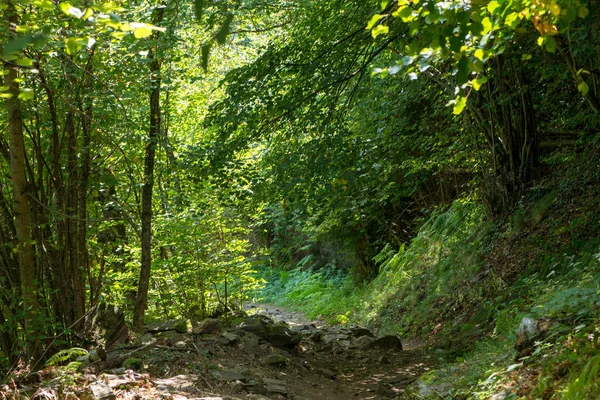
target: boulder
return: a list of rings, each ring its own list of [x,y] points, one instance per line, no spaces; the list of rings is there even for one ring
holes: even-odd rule
[[[259,344],[259,338],[257,335],[247,332],[249,333],[245,333],[242,339],[242,343],[241,345],[244,351],[252,356],[256,356],[258,350]]]
[[[239,330],[251,333],[262,339],[267,341],[276,347],[287,348],[295,347],[300,342],[302,338],[301,334],[290,329],[286,325],[274,323],[271,319],[261,315],[256,315],[241,319],[241,321],[234,327]]]
[[[543,339],[550,327],[550,321],[546,320],[538,320],[526,317],[521,320],[518,330],[515,344],[515,348],[517,351],[517,359],[531,355],[533,353],[535,346],[535,342]]]
[[[199,322],[192,322],[192,333],[197,335],[204,334],[219,334],[222,330],[222,324],[220,320],[211,318],[207,318]]]

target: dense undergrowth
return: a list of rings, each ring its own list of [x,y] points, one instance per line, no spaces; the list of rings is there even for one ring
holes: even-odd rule
[[[264,300],[301,309],[312,317],[320,316],[338,323],[357,323],[366,324],[379,330],[426,342],[426,347],[442,360],[438,369],[427,374],[414,389],[415,398],[488,398],[494,394],[505,393],[507,398],[549,398],[582,399],[595,398],[600,391],[597,377],[600,365],[598,310],[600,306],[600,156],[597,143],[589,143],[578,151],[557,152],[546,160],[546,177],[534,183],[510,215],[499,222],[489,222],[474,195],[454,201],[447,209],[435,212],[425,221],[412,241],[398,250],[388,246],[374,259],[379,265],[379,275],[369,283],[358,285],[349,277],[331,268],[315,271],[305,266],[291,271],[265,270],[261,273],[269,283],[263,291]],[[550,324],[550,333],[537,343],[531,355],[517,360],[513,347],[519,324],[523,317],[546,319]]]

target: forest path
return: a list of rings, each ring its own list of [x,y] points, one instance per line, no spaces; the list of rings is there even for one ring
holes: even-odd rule
[[[294,329],[302,329],[307,326],[314,326],[320,339],[318,344],[311,340],[303,340],[299,345],[298,359],[299,364],[309,366],[311,372],[316,372],[320,379],[310,382],[310,386],[306,384],[306,379],[300,379],[290,384],[291,392],[296,394],[298,399],[340,400],[353,398],[358,399],[401,399],[407,386],[433,367],[433,360],[418,346],[410,345],[402,350],[378,347],[363,349],[342,343],[353,340],[346,337],[349,330],[329,325],[321,320],[311,320],[301,313],[271,304],[247,304],[244,311],[264,315],[280,323],[285,323]]]
[[[0,385],[0,398],[67,398],[91,400],[144,399],[187,400],[305,400],[402,399],[407,386],[432,367],[432,359],[419,349],[411,348],[402,350],[400,340],[394,336],[375,337],[367,328],[331,326],[321,321],[311,321],[302,314],[271,305],[247,305],[247,313],[237,312],[215,319],[209,318],[202,321],[180,320],[158,321],[146,326],[146,334],[136,337],[134,343],[119,346],[106,352],[104,358],[82,364],[77,372],[71,367],[50,367],[33,374],[25,374],[8,385]]]

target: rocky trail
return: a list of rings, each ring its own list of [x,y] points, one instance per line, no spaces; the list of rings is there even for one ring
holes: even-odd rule
[[[309,321],[303,315],[268,305],[260,305],[215,319],[206,319],[200,322],[185,320],[154,323],[146,326],[146,334],[130,344],[120,345],[106,352],[93,350],[80,361],[78,372],[67,366],[50,367],[0,388],[0,398],[11,398],[23,395],[27,398],[105,400],[115,399],[232,400],[319,399],[403,399],[406,387],[431,367],[431,360],[419,349],[403,348],[399,338],[392,336],[375,337],[368,329],[361,327],[334,327],[318,322]]]

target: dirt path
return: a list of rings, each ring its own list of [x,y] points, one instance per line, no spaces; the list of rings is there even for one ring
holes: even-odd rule
[[[406,348],[400,351],[376,348],[365,350],[358,348],[347,349],[341,348],[330,351],[328,347],[323,351],[322,343],[317,344],[304,340],[300,344],[297,356],[302,364],[309,366],[310,370],[320,375],[316,381],[312,374],[300,374],[290,384],[293,392],[298,394],[301,398],[322,400],[327,399],[374,399],[401,398],[406,386],[432,367],[432,360],[419,348]],[[343,342],[345,331],[328,325],[322,321],[311,321],[302,314],[269,304],[258,304],[245,307],[250,312],[255,312],[297,328],[312,324],[324,335],[322,339],[325,343],[333,335],[337,335]]]
[[[15,377],[9,385],[0,386],[0,398],[65,398],[95,400],[137,399],[194,400],[274,400],[281,399],[304,400],[401,399],[405,388],[431,367],[431,360],[418,349],[402,349],[397,337],[376,338],[367,329],[359,327],[342,328],[330,326],[318,321],[310,321],[301,314],[270,305],[247,306],[248,313],[231,314],[219,319],[208,319],[199,322],[186,320],[157,322],[146,326],[146,334],[133,342],[108,351],[105,359],[82,362],[78,372],[71,367],[50,367],[37,373]]]

